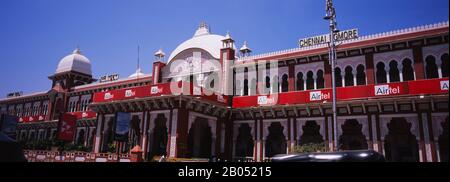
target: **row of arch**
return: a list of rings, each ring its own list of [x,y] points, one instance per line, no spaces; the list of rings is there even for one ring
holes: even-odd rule
[[[306,74],[303,72],[297,72],[295,79],[295,91],[313,90],[325,88],[325,84],[324,71],[320,69],[317,72],[307,71]],[[342,72],[338,66],[335,70],[336,80],[336,86],[339,87],[345,86],[366,85],[366,76],[365,69],[364,65],[358,65],[356,75],[355,75],[352,67],[348,65],[345,69],[344,75],[341,74]],[[278,75],[271,78],[268,76],[265,77],[263,89],[264,93],[270,93],[289,92],[289,78],[288,74],[283,74],[280,81]],[[254,78],[249,82],[246,75],[244,78],[242,92],[239,86],[241,85],[239,80],[236,81],[236,86],[237,94],[248,95],[255,94],[256,86],[256,79]]]
[[[390,122],[387,126],[389,130],[385,138],[384,145],[386,159],[390,161],[419,161],[419,150],[417,138],[410,132],[411,124],[406,119],[402,117],[397,118],[392,118]],[[368,149],[368,144],[365,136],[362,131],[362,125],[355,119],[347,119],[342,126],[342,133],[339,139],[340,146],[338,147],[342,150],[357,150]],[[285,154],[287,145],[283,131],[283,126],[278,122],[273,122],[269,128],[269,134],[266,139],[265,148],[265,157],[271,157],[277,154]],[[251,128],[248,123],[243,123],[239,127],[235,150],[235,157],[244,157],[253,156],[254,141],[251,132]],[[320,133],[320,127],[315,120],[309,120],[302,127],[303,132],[297,145],[302,145],[310,143],[320,143],[324,142],[323,137]],[[441,157],[441,161],[448,161],[448,117],[442,125],[444,131],[439,138],[439,152]]]
[[[411,81],[416,79],[413,60],[406,58],[400,61],[400,65],[397,60],[392,60],[386,63],[380,61],[376,65],[376,84],[407,81]],[[366,69],[363,64],[356,65],[356,70],[351,66],[349,65],[342,69],[339,67],[335,68],[336,87],[367,85]],[[324,71],[320,69],[317,71],[297,72],[295,79],[295,91],[322,89],[325,87]],[[440,60],[436,60],[435,56],[429,54],[425,59],[425,78],[429,79],[447,77],[449,76],[449,55],[446,53],[440,57]],[[280,81],[277,75],[272,78],[266,75],[264,82],[265,83],[264,92],[267,93],[289,92],[289,78],[288,74],[283,74]],[[240,88],[241,84],[239,80],[236,81],[236,90],[238,95],[250,95],[256,93],[256,80],[254,77],[250,82],[248,79],[248,69],[246,68],[244,72],[243,88]],[[279,82],[274,82],[275,79]]]
[[[408,81],[415,80],[416,78],[415,72],[412,60],[408,58],[406,58],[401,61],[401,64],[398,63],[397,60],[392,60],[386,64],[382,62],[378,62],[376,65],[376,81],[378,84],[382,83],[386,83]],[[428,79],[447,77],[449,76],[449,55],[446,53],[440,57],[440,60],[437,60],[435,56],[431,55],[426,56],[424,61],[425,65],[424,64],[425,70],[425,78]]]

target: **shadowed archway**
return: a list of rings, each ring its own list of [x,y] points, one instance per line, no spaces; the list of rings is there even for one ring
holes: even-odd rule
[[[283,133],[283,127],[280,122],[274,122],[269,126],[268,131],[269,129],[269,134],[266,139],[265,150],[265,156],[268,157],[272,157],[278,154],[285,154],[287,145],[285,136]]]
[[[211,128],[208,123],[208,120],[205,118],[197,117],[193,123],[189,131],[188,138],[188,146],[189,156],[193,158],[209,158],[211,157],[212,135]]]
[[[342,150],[357,150],[368,149],[368,145],[366,140],[366,136],[362,133],[362,125],[355,119],[349,119],[345,121],[345,122],[342,126],[342,134],[339,139],[339,143],[340,145],[339,149]]]
[[[387,125],[388,129],[388,134],[385,138],[385,153],[387,161],[404,162],[419,162],[419,156],[418,145],[416,137],[412,134],[410,130],[412,126],[404,117],[400,117],[398,118],[392,118],[390,122]]]

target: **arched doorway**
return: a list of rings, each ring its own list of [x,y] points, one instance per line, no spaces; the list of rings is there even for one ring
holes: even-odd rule
[[[402,63],[403,65],[402,73],[403,77],[403,81],[409,81],[414,80],[414,71],[412,65],[412,61],[410,59],[406,58],[407,59],[404,59]]]
[[[246,157],[253,156],[253,151],[254,143],[253,138],[251,134],[251,128],[248,123],[244,123],[240,125],[239,130],[239,132],[236,141],[235,156],[238,157]]]
[[[354,86],[354,81],[353,68],[351,66],[347,66],[345,69],[345,77],[344,75],[345,79],[344,77],[345,81],[345,86]]]
[[[418,162],[419,158],[418,145],[416,137],[410,131],[411,127],[411,123],[407,122],[405,118],[401,117],[399,118],[392,118],[389,124],[387,124],[388,130],[388,136],[386,134],[384,148],[385,146],[385,156],[388,161],[403,162]]]
[[[304,90],[304,85],[303,74],[302,72],[298,72],[297,75],[297,81],[296,90],[299,91]]]
[[[102,152],[107,152],[110,148],[110,144],[112,144],[114,139],[113,129],[114,121],[114,117],[111,117],[110,119],[106,121],[105,126],[104,132],[103,134],[103,138],[102,142],[103,142],[102,148]]]
[[[268,129],[269,133],[266,139],[265,148],[265,156],[268,157],[272,157],[278,154],[285,154],[287,145],[285,136],[283,133],[283,127],[280,122],[275,122],[270,125]]]
[[[342,87],[342,78],[341,69],[338,67],[336,67],[335,70],[335,83],[336,87]]]
[[[378,64],[377,62],[376,69],[377,67],[376,76],[376,80],[378,84],[383,83],[387,83],[387,77],[385,68],[385,64],[383,62],[379,62]]]
[[[85,130],[83,129],[81,129],[78,134],[77,140],[76,143],[79,147],[80,146],[84,145],[85,134]]]
[[[307,90],[312,90],[316,89],[314,87],[314,81],[315,83],[314,77],[314,73],[312,71],[308,71],[307,74],[306,84]]]
[[[300,138],[299,144],[302,145],[308,144],[311,143],[320,143],[324,142],[323,137],[320,133],[320,125],[318,125],[316,121],[313,121],[311,120],[306,122],[304,126],[302,126],[303,133]]]
[[[366,85],[366,78],[365,69],[364,65],[358,65],[357,68],[356,81],[357,79],[357,85]]]
[[[349,119],[345,121],[345,123],[341,126],[342,128],[342,134],[339,139],[339,143],[340,145],[339,149],[342,150],[357,150],[368,149],[368,145],[366,140],[366,136],[362,133],[362,125],[355,119]]]
[[[168,135],[167,131],[168,129],[166,125],[167,119],[164,114],[158,114],[155,120],[154,121],[154,127],[152,133],[151,139],[152,143],[151,145],[150,152],[151,157],[155,156],[159,156],[166,155],[166,148],[168,139]]]
[[[425,60],[426,64],[426,73],[427,79],[437,78],[439,77],[438,70],[436,63],[436,61],[435,57],[430,55],[431,56],[427,56]]]
[[[441,56],[441,63],[442,77],[449,77],[449,54],[445,54]]]
[[[282,82],[281,86],[282,88],[282,92],[288,92],[289,88],[288,76],[285,74],[282,76]]]
[[[317,73],[317,77],[316,81],[317,89],[323,89],[325,86],[324,74],[322,70],[318,70]]]
[[[197,117],[193,123],[189,131],[188,142],[188,146],[189,156],[193,158],[207,158],[211,157],[212,136],[211,129],[206,118]]]
[[[449,156],[449,117],[447,117],[445,121],[446,122],[441,123],[443,131],[443,132],[439,137],[438,141],[439,145],[440,161],[443,162],[448,162]]]
[[[398,65],[397,61],[393,60],[389,63],[389,79],[391,83],[394,82],[399,82],[400,80]]]

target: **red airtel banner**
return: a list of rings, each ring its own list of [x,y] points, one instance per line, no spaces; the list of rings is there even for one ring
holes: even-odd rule
[[[415,95],[442,94],[448,93],[449,85],[449,78],[443,78],[441,79],[433,79],[413,81],[406,82],[390,83],[374,85],[369,85],[337,88],[337,99],[341,101],[346,100],[350,100],[374,98],[379,98],[396,96]],[[251,96],[239,96],[233,98],[233,108],[239,108],[252,107],[276,105],[287,105],[304,104],[318,102],[329,102],[332,98],[332,89],[324,89],[318,90],[281,93],[269,95]]]
[[[206,95],[204,88],[197,87],[193,87],[192,83],[186,82],[178,82],[174,89],[175,94],[171,90],[171,83],[167,83],[136,87],[130,88],[113,90],[109,91],[95,93],[93,97],[93,103],[100,103],[116,101],[136,99],[139,98],[154,97],[163,96],[178,95],[186,93],[185,95],[190,95],[198,97],[202,99],[218,102],[224,104],[228,103],[228,97],[221,95],[217,95],[213,93]]]
[[[65,141],[72,141],[75,135],[76,127],[77,116],[67,113],[65,113],[61,115],[58,123],[58,130],[57,139]]]
[[[23,123],[32,122],[42,121],[46,118],[45,117],[44,115],[39,115],[37,116],[31,116],[19,117],[19,122],[25,122]]]
[[[92,111],[81,111],[77,112],[71,112],[67,114],[75,115],[76,116],[78,120],[83,119],[87,119],[96,118],[97,114],[96,112]]]

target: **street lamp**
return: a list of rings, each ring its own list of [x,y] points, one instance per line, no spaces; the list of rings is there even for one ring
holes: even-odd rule
[[[335,10],[333,5],[332,0],[326,0],[326,16],[323,18],[328,21],[329,21],[330,32],[329,36],[330,40],[328,45],[329,47],[329,59],[331,63],[332,77],[332,107],[333,115],[334,137],[334,146],[335,146],[334,150],[338,149],[337,122],[336,93],[335,69],[336,59],[336,45],[334,37],[334,34],[338,32],[336,18]]]

